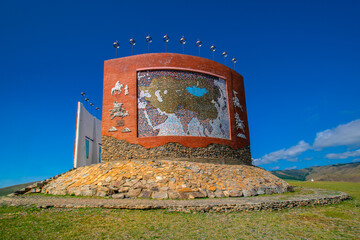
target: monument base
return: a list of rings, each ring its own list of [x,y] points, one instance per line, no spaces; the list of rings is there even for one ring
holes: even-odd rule
[[[220,164],[239,165],[243,164],[247,165],[251,165],[251,157],[250,146],[247,146],[240,149],[234,149],[229,146],[218,144],[211,144],[206,147],[193,148],[186,147],[178,143],[168,143],[158,147],[146,148],[137,144],[131,144],[124,140],[120,140],[109,136],[102,136],[102,162],[118,161],[120,160],[124,161],[138,159],[140,160],[145,159],[172,159],[195,162]]]
[[[194,162],[180,161],[154,160],[152,161],[130,160],[132,161],[117,161],[92,165],[78,168],[64,174],[46,184],[42,189],[42,193],[58,195],[65,195],[100,196],[104,197],[109,196],[113,198],[143,198],[166,199],[186,199],[201,198],[242,197],[253,196],[263,194],[272,194],[292,191],[292,187],[284,181],[261,168],[252,166],[242,165],[226,165]]]

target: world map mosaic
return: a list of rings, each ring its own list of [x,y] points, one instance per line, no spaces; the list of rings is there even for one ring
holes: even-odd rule
[[[230,139],[228,103],[225,80],[214,76],[195,72],[167,70],[158,70],[154,71],[141,71],[137,73],[138,95],[138,137],[168,136],[191,136],[210,137],[226,139]]]

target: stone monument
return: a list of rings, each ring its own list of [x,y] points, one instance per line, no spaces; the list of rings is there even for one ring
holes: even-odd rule
[[[282,193],[291,190],[291,186],[263,169],[253,166],[251,160],[249,130],[246,107],[243,76],[224,65],[208,59],[181,54],[165,53],[151,53],[107,60],[104,65],[104,75],[102,121],[102,163],[81,167],[69,172],[46,184],[41,191],[52,194],[69,194],[118,198],[188,199],[207,197],[211,198],[252,196],[260,194]]]
[[[181,54],[165,53],[156,53],[132,56],[105,61],[104,74],[102,127],[102,161],[106,162],[119,160],[140,159],[160,159],[167,158],[200,162],[231,164],[244,164],[251,165],[249,130],[247,118],[243,77],[233,70],[219,63],[203,58]]]

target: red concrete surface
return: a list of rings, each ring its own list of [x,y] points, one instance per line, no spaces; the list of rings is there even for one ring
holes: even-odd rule
[[[132,144],[139,144],[147,148],[159,146],[171,142],[176,142],[188,147],[205,147],[212,143],[228,145],[235,149],[250,145],[244,86],[243,77],[233,70],[221,64],[211,60],[199,57],[187,55],[170,53],[152,53],[132,56],[104,61],[103,111],[102,120],[102,135],[114,137],[118,139],[123,139]],[[159,69],[180,70],[199,72],[216,76],[225,79],[227,88],[230,125],[230,140],[206,137],[180,136],[168,136],[146,137],[138,138],[137,129],[137,71],[148,70],[161,70]],[[117,117],[111,120],[110,111],[113,107],[114,101],[124,103],[123,107],[129,112],[129,116],[124,117],[125,125],[122,127],[116,127],[116,121],[121,119]],[[236,128],[234,115],[236,111],[245,124],[245,135],[247,139],[236,137],[239,132]],[[124,86],[120,95],[116,94],[112,96],[110,91],[118,80]],[[233,101],[233,89],[237,92],[240,103],[243,107],[243,112],[238,108],[234,108]],[[120,132],[124,127],[128,127],[132,132],[127,133]],[[129,94],[125,97],[124,90],[126,84],[129,88]],[[111,132],[107,131],[113,126],[119,131]]]

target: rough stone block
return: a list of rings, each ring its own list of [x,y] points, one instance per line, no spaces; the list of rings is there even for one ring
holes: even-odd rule
[[[94,196],[96,194],[96,190],[94,189],[89,189],[85,190],[82,190],[81,193],[82,196]]]
[[[113,194],[111,197],[115,199],[121,199],[125,198],[125,194]]]
[[[216,197],[214,192],[212,191],[207,191],[207,196],[210,198],[215,198]]]
[[[112,182],[110,186],[116,187],[119,188],[122,186],[123,182],[121,181],[115,181],[117,182]]]
[[[131,198],[135,198],[141,193],[141,189],[140,188],[138,189],[131,189],[126,193],[126,197]]]
[[[231,197],[241,197],[243,194],[241,190],[232,190],[229,192],[230,196]]]
[[[273,189],[266,188],[268,189],[265,190],[265,194],[266,194],[270,195],[274,193]]]
[[[229,191],[225,191],[227,190],[223,191],[223,193],[225,197],[229,197],[230,195]]]
[[[260,195],[265,194],[266,189],[264,188],[260,188],[257,190],[257,194]]]
[[[150,198],[153,192],[154,191],[148,190],[143,190],[139,196],[137,197],[144,198]]]
[[[54,189],[51,194],[56,195],[66,195],[67,193],[68,192],[64,189]]]
[[[189,197],[190,199],[199,198],[203,198],[207,196],[205,195],[201,192],[192,192],[190,194],[189,192]]]
[[[152,194],[152,198],[157,199],[167,199],[168,197],[168,193],[166,192],[155,192]]]
[[[215,195],[218,199],[219,198],[225,197],[224,193],[222,192],[224,191],[218,190],[216,192],[215,190]]]
[[[135,184],[134,184],[133,188],[136,188],[134,189],[139,188],[146,188],[146,185],[142,184],[140,181],[138,182]]]
[[[247,189],[243,190],[243,195],[244,197],[255,196],[257,195],[257,192],[253,189]]]
[[[192,192],[192,189],[187,187],[181,189],[178,191],[183,192]]]
[[[207,197],[207,191],[204,189],[199,189],[199,192],[205,196],[203,197]]]
[[[180,199],[180,194],[176,192],[172,191],[168,191],[169,200],[170,199]]]
[[[189,193],[187,192],[178,192],[178,193],[180,197],[179,199],[189,199]]]
[[[214,192],[215,192],[217,188],[214,186],[210,186],[208,190]]]
[[[119,193],[123,193],[128,192],[130,188],[128,187],[121,187],[116,191]]]
[[[97,191],[96,196],[104,197],[107,196],[107,192],[101,191]]]
[[[164,186],[160,188],[159,191],[163,191],[164,192],[170,189],[169,188],[168,186]]]

